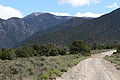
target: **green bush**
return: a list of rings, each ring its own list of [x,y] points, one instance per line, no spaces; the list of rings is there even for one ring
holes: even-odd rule
[[[71,54],[80,54],[80,52],[78,51],[71,51],[70,55]]]
[[[71,53],[70,54],[80,54],[85,56],[89,56],[90,54],[90,50],[88,46],[82,41],[81,40],[77,40],[73,42],[71,47],[70,50],[70,51],[67,51],[69,50],[63,47],[62,49],[62,47],[57,45],[49,44],[40,45],[36,44],[31,47],[29,47],[25,46],[14,49],[8,49],[2,48],[0,54],[0,58],[4,60],[9,60],[20,57],[21,58],[26,58],[36,56],[51,56],[66,55],[70,53],[69,52]]]
[[[59,50],[59,54],[62,55],[67,55],[67,51],[63,50]]]
[[[51,56],[55,56],[59,55],[58,50],[54,49],[56,50],[51,50],[50,55]]]
[[[25,46],[24,47],[18,48],[16,51],[17,58],[18,57],[23,57],[21,58],[26,57],[31,57],[35,55],[33,54],[36,54],[33,49],[29,48]]]
[[[40,56],[55,56],[53,55],[58,54],[55,47],[53,45],[49,44],[47,45],[41,45],[37,46],[39,45],[34,45],[33,48],[34,49],[38,52]]]
[[[49,76],[50,80],[54,80],[56,78],[56,74],[49,73]]]
[[[9,50],[5,49],[1,49],[3,50],[0,52],[0,58],[3,60],[11,60],[17,57],[16,56],[16,55],[14,50],[12,49],[7,49]]]
[[[46,75],[42,75],[40,76],[41,80],[48,80],[50,78]]]
[[[22,58],[26,58],[36,56],[51,56],[66,55],[67,53],[67,51],[63,49],[60,49],[55,46],[51,44],[37,45],[38,44],[34,45],[31,47],[29,47],[25,46],[14,49],[8,49],[2,48],[0,54],[0,58],[4,60],[10,60],[18,57]]]
[[[36,44],[32,46],[33,49],[37,51],[39,51],[40,46],[37,44]]]
[[[79,59],[74,59],[73,61],[69,63],[69,67],[71,67],[77,65],[79,63]]]
[[[67,68],[63,67],[61,70],[61,72],[67,72]]]
[[[120,70],[120,65],[116,65],[116,69]]]
[[[53,56],[62,55],[66,55],[67,54],[65,50],[62,50],[51,44],[46,44],[42,45],[33,45],[33,47],[32,48],[37,51],[37,53],[41,56]]]
[[[93,51],[94,50],[98,49],[98,47],[97,43],[94,43],[92,46]]]
[[[70,47],[71,54],[75,54],[82,53],[84,56],[84,52],[85,53],[90,53],[90,50],[88,46],[81,40],[77,40],[73,42],[71,48]],[[87,54],[85,54],[85,55],[86,55]]]
[[[53,70],[52,73],[55,74],[60,77],[62,76],[62,73],[61,72],[57,70]]]

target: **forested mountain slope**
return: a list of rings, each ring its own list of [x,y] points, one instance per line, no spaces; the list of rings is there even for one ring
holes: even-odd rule
[[[53,27],[48,28],[45,30],[36,32],[36,33],[31,36],[27,39],[21,42],[22,43],[26,41],[27,40],[34,38],[36,38],[47,33],[52,32],[58,31],[67,30],[71,29],[71,28],[79,25],[82,24],[82,23],[88,21],[86,20],[90,20],[90,18],[76,17],[73,18],[63,23],[57,25]]]
[[[47,13],[35,13],[31,14],[23,18],[11,18],[6,20],[0,19],[0,48],[10,48],[17,44],[19,42],[20,42],[25,39],[37,32],[40,31],[44,30],[50,27],[52,27],[68,20],[72,18],[70,15],[70,17],[68,16],[57,16]]]
[[[53,31],[37,37],[35,37],[31,39],[26,40],[23,44],[27,44],[28,45],[36,43],[49,43],[64,44],[69,45],[72,41],[77,40],[83,40],[88,44],[90,44],[97,43],[101,45],[114,44],[120,44],[120,8],[118,9],[117,9],[110,13],[102,16],[101,17],[89,20],[81,24],[71,28],[71,29],[56,31],[53,32]]]

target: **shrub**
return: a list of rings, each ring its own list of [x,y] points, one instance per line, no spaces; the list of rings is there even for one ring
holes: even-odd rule
[[[39,56],[39,54],[37,53],[38,52],[32,49],[32,52],[34,56]]]
[[[40,76],[41,80],[48,80],[50,78],[46,75],[42,75]]]
[[[77,40],[73,42],[71,48],[70,47],[71,54],[82,53],[83,53],[84,56],[84,53],[90,53],[90,50],[88,46],[81,40]]]
[[[98,47],[97,43],[94,43],[92,46],[93,51],[94,50],[98,49]]]
[[[66,55],[67,54],[66,50],[62,50],[51,44],[41,45],[36,45],[38,44],[34,45],[31,47],[33,48],[25,46],[19,48],[13,49],[8,49],[8,50],[4,48],[2,48],[0,54],[0,58],[4,60],[10,60],[14,58],[19,57],[23,58],[37,56],[53,56],[62,55]]]
[[[55,48],[53,45],[49,44],[47,45],[40,45],[39,48],[38,52],[40,56],[50,56],[51,51],[56,49]],[[54,53],[53,52],[53,54],[54,54]]]
[[[71,67],[77,65],[79,63],[79,59],[74,59],[73,61],[69,63],[69,67]]]
[[[19,74],[20,72],[20,70],[18,66],[12,65],[11,67],[10,65],[10,69],[12,73],[13,74]]]
[[[61,72],[67,72],[67,68],[63,67],[61,70]]]
[[[116,65],[116,69],[119,70],[120,70],[120,65]]]
[[[16,55],[19,57],[23,57],[21,58],[26,57],[30,57],[34,56],[35,52],[34,54],[34,50],[25,46],[16,50]]]
[[[58,55],[58,51],[56,50],[51,50],[50,55],[53,56],[57,56]]]
[[[37,51],[39,51],[40,46],[37,44],[36,44],[32,46],[33,49]]]
[[[60,77],[62,76],[62,73],[60,71],[56,70],[52,71],[52,73],[53,73]]]
[[[67,55],[67,51],[63,50],[59,50],[59,54],[62,55]]]
[[[47,44],[45,45],[33,45],[33,49],[37,51],[38,52],[40,56],[54,56],[67,54],[65,50],[62,50],[51,44]]]
[[[40,58],[41,61],[45,61],[46,58],[44,56]]]
[[[80,54],[80,52],[78,51],[71,51],[70,55],[71,54]]]
[[[50,80],[54,80],[56,78],[56,74],[49,73]]]
[[[11,60],[17,57],[16,56],[16,55],[14,50],[12,49],[7,49],[9,50],[5,49],[1,51],[0,54],[0,58],[3,60]]]

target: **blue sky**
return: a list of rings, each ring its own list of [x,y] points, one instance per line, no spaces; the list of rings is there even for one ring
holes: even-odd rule
[[[82,17],[80,16],[93,17],[98,17],[103,14],[111,12],[111,11],[116,9],[119,8],[120,4],[120,0],[0,0],[0,12],[3,12],[1,13],[0,14],[0,18],[6,19],[12,17],[21,17],[25,16],[34,12],[42,12],[47,13],[45,12],[50,12],[57,15],[67,15],[78,16]]]

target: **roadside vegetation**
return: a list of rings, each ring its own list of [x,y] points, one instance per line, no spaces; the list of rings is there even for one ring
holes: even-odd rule
[[[109,51],[112,49],[97,49],[95,50],[91,50],[90,54],[91,53],[92,54],[96,54]]]
[[[8,49],[2,48],[0,52],[0,79],[5,80],[27,80],[45,80],[54,79],[61,76],[63,72],[67,72],[69,66],[70,67],[77,65],[81,60],[85,59],[90,56],[90,49],[84,42],[80,40],[75,40],[77,41],[74,41],[70,47],[70,48],[63,46],[55,45],[51,44],[47,44],[41,45],[36,44],[30,47],[24,46],[19,48],[13,49]]]
[[[61,76],[63,72],[67,72],[69,66],[70,67],[77,65],[81,60],[88,58],[87,57],[87,56],[80,55],[76,54],[77,55],[70,55],[60,56],[62,55],[56,56],[52,56],[48,57],[44,56],[40,57],[22,58],[20,58],[16,60],[0,60],[0,76],[2,77],[1,80],[17,80],[15,79],[20,80],[26,80],[24,79],[31,80],[41,80],[56,79],[54,78],[59,77]]]
[[[116,64],[115,68],[116,66],[116,69],[120,70],[120,45],[118,45],[117,48],[117,52],[115,52],[110,56],[105,56],[104,59],[105,59],[111,62],[111,63],[115,63]]]
[[[51,44],[46,44],[40,45],[36,44],[28,47],[27,46],[23,46],[18,48],[12,49],[8,49],[2,48],[0,52],[0,80],[36,80],[52,80],[56,78],[57,77],[61,77],[62,73],[67,72],[68,68],[76,65],[82,60],[87,58],[92,54],[99,53],[107,50],[99,50],[97,46],[96,48],[96,45],[91,47],[91,48],[86,45],[84,41],[79,40],[75,40],[71,45],[70,47],[63,46]]]

